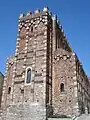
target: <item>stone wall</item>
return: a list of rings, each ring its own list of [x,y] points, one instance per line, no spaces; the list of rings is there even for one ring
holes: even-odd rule
[[[45,106],[37,104],[27,104],[29,103],[21,104],[20,103],[15,105],[14,104],[8,107],[6,111],[5,109],[3,113],[1,110],[0,116],[0,120],[42,120],[46,119],[46,110]]]
[[[74,79],[73,79],[75,75],[74,70],[75,72],[75,58],[73,54],[69,52],[64,50],[62,49],[63,48],[59,49],[55,52],[54,57],[54,61],[55,75],[54,84],[53,82],[54,86],[54,99],[53,97],[54,101],[53,103],[54,107],[54,114],[58,114],[73,115],[74,113],[73,105],[74,107],[75,105],[75,92],[74,87],[75,87],[74,83]],[[62,86],[61,87],[62,83],[64,88],[61,88]]]
[[[78,64],[79,60],[77,59],[76,55],[71,48],[66,38],[64,31],[62,27],[57,20],[57,17],[49,12],[47,7],[45,7],[41,13],[39,9],[37,9],[33,15],[30,11],[29,11],[25,17],[23,13],[20,15],[18,23],[18,35],[16,45],[16,49],[15,54],[14,56],[7,59],[5,76],[2,95],[2,101],[1,108],[2,106],[1,115],[1,120],[10,120],[14,119],[35,120],[39,119],[44,120],[49,117],[53,115],[51,114],[57,115],[55,114],[62,115],[60,114],[75,116],[73,115],[78,115],[82,113],[82,102],[85,106],[86,107],[84,109],[89,111],[90,105],[89,100],[90,102],[89,94],[90,88],[90,84],[86,75],[80,64]],[[30,69],[30,74],[29,75],[30,79],[29,83],[27,82],[28,74],[28,69]],[[81,89],[80,93],[79,89]],[[82,81],[83,78],[83,83]],[[83,97],[82,96],[83,93]],[[82,101],[83,98],[83,102]]]
[[[82,65],[79,60],[77,56],[76,57],[76,66],[77,72],[76,70],[77,80],[77,90],[78,102],[79,110],[80,114],[85,114],[86,112],[86,114],[90,113],[90,82],[84,70]]]
[[[2,94],[3,86],[4,76],[0,71],[0,107],[1,105]]]
[[[10,109],[13,108],[13,103],[16,107],[19,104],[23,104],[23,105],[27,104],[31,106],[32,106],[33,102],[35,104],[39,104],[38,108],[37,108],[39,112],[39,107],[40,105],[42,110],[44,108],[41,106],[47,106],[47,110],[45,110],[45,117],[52,113],[52,107],[48,107],[51,105],[52,90],[52,76],[51,78],[52,70],[52,63],[51,65],[52,59],[52,45],[51,43],[52,39],[51,35],[52,36],[51,32],[52,30],[52,26],[51,24],[52,20],[48,12],[48,8],[44,8],[43,12],[41,14],[39,10],[36,10],[34,14],[28,13],[27,16],[20,15],[20,17],[18,27],[18,36],[16,44],[16,49],[15,56],[8,59],[7,64],[6,74],[4,82],[3,91],[2,105],[2,109],[5,108],[5,109],[9,107]],[[31,81],[28,85],[26,82],[27,78],[27,69],[30,68],[31,70]],[[7,117],[9,113],[12,114],[13,114],[10,110],[7,114]],[[37,117],[39,117],[38,113],[37,111]],[[33,112],[34,116],[36,116],[35,114],[34,114]],[[16,110],[16,109],[17,108],[13,109]],[[48,113],[46,112],[49,111]]]

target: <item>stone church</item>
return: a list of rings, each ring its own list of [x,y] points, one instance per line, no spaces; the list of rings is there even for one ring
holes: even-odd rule
[[[75,52],[73,51],[68,42],[62,27],[57,19],[57,16],[50,12],[48,8],[49,7],[45,7],[44,6],[43,11],[41,11],[37,9],[33,15],[30,11],[26,14],[28,15],[20,14],[20,15],[18,23],[18,34],[17,38],[15,55],[10,57],[7,59],[6,68],[6,72],[3,87],[1,107],[1,111],[0,120],[45,120],[53,115],[59,115],[76,116],[80,115],[84,113],[90,113],[90,83],[89,79],[84,70]]]

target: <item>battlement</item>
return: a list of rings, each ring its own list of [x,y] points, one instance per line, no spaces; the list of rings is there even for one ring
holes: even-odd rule
[[[49,14],[50,14],[49,8],[48,7],[44,7],[42,11],[41,11],[38,9],[35,10],[33,14],[31,11],[28,11],[26,15],[22,13],[20,14],[19,19],[20,21],[24,21],[30,19],[28,20],[32,19],[43,16]]]
[[[25,28],[27,32],[29,30],[31,25],[34,27],[35,25],[35,27],[39,25],[40,22],[43,22],[45,26],[46,25],[52,24],[51,23],[50,22],[51,18],[53,22],[52,23],[54,23],[55,27],[56,25],[56,31],[55,29],[56,33],[54,34],[58,34],[57,33],[61,35],[63,37],[61,38],[61,37],[57,39],[62,39],[61,41],[63,45],[61,45],[68,48],[65,48],[69,51],[73,51],[72,50],[68,42],[62,26],[60,22],[61,21],[57,19],[57,15],[56,15],[51,12],[50,11],[48,7],[44,7],[42,11],[41,11],[38,9],[35,10],[33,14],[31,11],[28,11],[26,15],[22,14],[24,13],[20,14],[19,19],[18,31],[20,32],[22,28],[22,27],[26,27]]]

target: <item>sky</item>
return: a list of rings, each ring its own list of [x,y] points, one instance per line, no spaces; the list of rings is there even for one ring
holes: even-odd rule
[[[29,9],[33,14],[35,10],[35,9],[39,8],[42,11],[44,7],[44,6],[48,6],[50,11],[52,11],[54,15],[55,14],[56,14],[58,19],[63,27],[64,31],[71,46],[78,56],[80,60],[87,75],[90,76],[90,0],[0,0],[0,70],[3,74],[5,71],[6,61],[8,56],[14,55],[15,50],[16,46],[17,32],[18,20],[20,13],[22,13],[26,14]]]

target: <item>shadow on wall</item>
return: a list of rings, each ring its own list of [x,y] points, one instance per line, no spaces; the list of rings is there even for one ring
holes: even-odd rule
[[[49,120],[72,120],[72,118],[68,116],[64,115],[60,115],[56,114],[57,115],[50,116],[52,117],[47,119]]]

